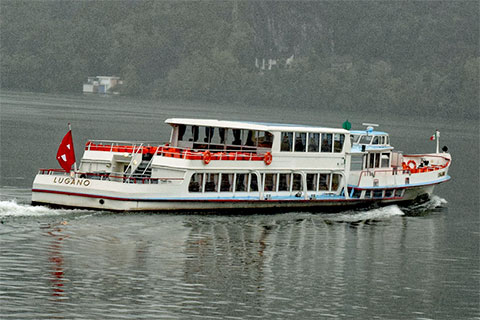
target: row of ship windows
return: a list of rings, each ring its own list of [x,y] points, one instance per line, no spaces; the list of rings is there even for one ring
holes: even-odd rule
[[[383,198],[402,197],[404,192],[404,189],[376,189],[374,190],[365,190],[364,197],[365,199],[376,198]],[[350,187],[349,189],[350,195],[353,198],[360,198],[361,196],[362,190],[360,189],[355,189],[352,191]]]
[[[179,125],[178,128],[178,141],[187,141],[197,143],[203,143],[217,145],[232,145],[256,147],[261,147],[272,148],[273,136],[270,132],[253,130],[206,127]]]
[[[383,136],[359,135],[352,135],[353,137],[353,141],[354,143],[365,144],[380,145],[388,145],[389,143],[389,137],[387,136]]]
[[[192,175],[188,188],[189,192],[259,192],[259,185],[257,175],[250,173],[196,173]],[[302,175],[295,173],[261,173],[260,177],[263,186],[263,190],[267,192],[292,192],[303,191],[302,182]],[[306,173],[306,186],[308,191],[316,192],[319,191],[327,191],[334,192],[338,190],[341,178],[340,174],[310,173]]]
[[[342,152],[345,138],[345,134],[319,133],[291,132],[282,132],[281,135],[282,138],[280,151],[285,152],[333,152],[338,153]]]

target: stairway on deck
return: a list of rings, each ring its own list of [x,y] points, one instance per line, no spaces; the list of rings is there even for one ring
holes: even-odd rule
[[[136,179],[151,178],[152,170],[151,166],[149,166],[150,160],[142,160],[142,161],[136,169],[132,174],[128,180],[127,178],[127,183],[133,183],[135,178]]]

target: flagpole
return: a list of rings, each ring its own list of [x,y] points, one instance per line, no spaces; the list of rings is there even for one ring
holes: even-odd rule
[[[75,156],[74,169],[75,176],[77,173],[76,158]],[[71,123],[68,123],[68,128],[71,133]],[[72,136],[72,144],[73,142],[73,134]],[[438,150],[438,145],[437,148]],[[73,146],[72,147],[73,149]]]
[[[436,152],[438,155],[439,151],[439,145],[440,131],[439,133],[438,129],[436,129],[435,138],[436,136]]]

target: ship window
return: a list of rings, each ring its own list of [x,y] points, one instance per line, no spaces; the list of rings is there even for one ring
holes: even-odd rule
[[[388,168],[389,166],[390,157],[390,153],[383,153],[381,156],[381,167],[384,168]]]
[[[294,151],[297,152],[305,152],[306,150],[306,133],[302,133],[296,132],[295,135],[295,146]]]
[[[202,192],[203,173],[197,173],[193,174],[190,181],[188,190],[190,191],[188,192]]]
[[[292,191],[302,191],[302,178],[301,174],[293,174],[293,178]]]
[[[250,174],[250,192],[257,192],[258,190],[258,182],[257,175],[255,174]]]
[[[369,156],[368,168],[379,168],[380,166],[380,162],[381,154],[379,153],[370,153]],[[387,161],[387,166],[385,167],[388,167],[388,163]]]
[[[184,125],[180,124],[178,127],[178,139],[179,141],[183,141],[183,140],[186,130],[187,127]]]
[[[351,156],[350,170],[353,171],[361,171],[362,169],[363,159],[363,155],[355,154]]]
[[[322,135],[322,139],[321,152],[332,152],[332,135],[331,133],[327,134],[323,133]]]
[[[389,198],[393,196],[393,189],[386,189],[385,192],[385,198]]]
[[[273,135],[269,132],[265,131],[261,131],[257,133],[259,134],[257,142],[258,147],[270,148],[272,147],[273,139]]]
[[[379,168],[380,166],[380,155],[382,154],[377,153],[373,155],[375,155],[375,168]]]
[[[235,145],[241,145],[241,141],[242,130],[238,129],[233,129],[233,137],[232,144]]]
[[[353,193],[351,197],[354,198],[360,198],[361,192],[361,190],[359,189],[354,189]]]
[[[243,173],[238,173],[237,175],[236,173],[235,191],[238,192],[243,192],[247,191],[247,183],[248,175]]]
[[[293,133],[291,132],[282,132],[281,151],[285,152],[289,152],[292,151],[292,147]]]
[[[264,179],[264,191],[276,191],[276,182],[277,174],[266,173]]]
[[[193,142],[198,141],[199,135],[199,130],[198,126],[186,126],[185,129],[185,131],[183,135],[180,135],[180,128],[179,131],[179,140],[182,141],[191,141]]]
[[[377,136],[376,135],[373,139],[373,140],[372,144],[376,144],[375,145],[379,144],[379,137]]]
[[[220,192],[232,192],[233,190],[233,179],[234,175],[231,173],[222,173],[221,176]]]
[[[319,150],[319,133],[309,133],[308,136],[308,151],[311,152],[318,152]]]
[[[367,190],[366,189],[364,198],[371,198],[372,196],[372,194],[371,190]]]
[[[307,190],[310,191],[317,191],[317,179],[318,175],[316,174],[307,174],[306,176]]]
[[[345,135],[343,134],[335,134],[334,137],[334,152],[338,152],[336,153],[342,152],[344,143]]]
[[[383,190],[374,190],[373,193],[373,197],[376,198],[382,198],[383,192]]]
[[[324,191],[329,190],[330,180],[330,174],[320,174],[319,183],[319,189],[320,191]]]
[[[290,191],[290,186],[291,174],[279,174],[279,186],[278,191]]]
[[[219,174],[217,173],[209,173],[205,174],[205,192],[217,192],[218,190],[218,184]]]
[[[370,144],[371,140],[372,140],[372,136],[362,136],[359,142],[361,144]]]
[[[211,142],[215,134],[215,128],[211,127],[202,127],[198,128],[197,126],[198,132],[198,139],[196,140],[194,138],[194,141],[197,141],[197,140],[201,143],[205,143],[207,144]]]
[[[395,195],[395,197],[402,197],[403,193],[404,190],[402,189],[396,189],[394,193]]]
[[[243,133],[244,141],[243,145],[246,146],[252,147],[256,145],[256,143],[257,131],[251,130],[244,130],[244,135]]]
[[[215,128],[213,134],[211,141],[211,145],[209,149],[211,150],[215,150],[215,149],[219,150],[223,150],[224,146],[226,142],[228,131],[230,131],[225,128]]]
[[[333,174],[332,177],[332,186],[331,191],[337,191],[339,186],[340,180],[340,175],[338,174]]]
[[[370,153],[369,156],[369,164],[368,168],[374,168],[375,155],[374,153]]]

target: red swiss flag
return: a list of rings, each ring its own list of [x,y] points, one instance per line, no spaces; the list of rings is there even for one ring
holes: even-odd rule
[[[57,159],[60,165],[65,171],[70,172],[71,170],[71,166],[76,162],[75,158],[75,154],[73,145],[73,141],[72,137],[71,130],[69,130],[62,140],[57,152]]]

